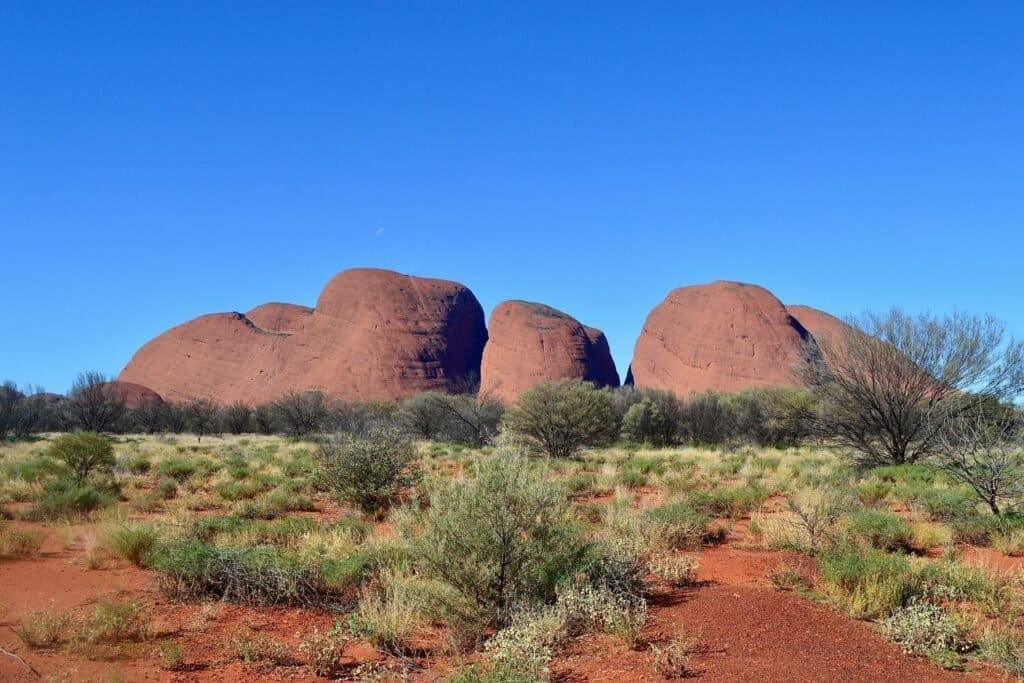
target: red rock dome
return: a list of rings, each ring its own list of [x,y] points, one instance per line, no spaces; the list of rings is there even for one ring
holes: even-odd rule
[[[639,387],[671,390],[682,398],[692,393],[713,390],[733,392],[749,388],[794,385],[798,383],[793,367],[809,353],[816,353],[813,338],[773,294],[762,287],[734,282],[719,282],[675,289],[649,314],[635,348],[631,369],[632,381]]]
[[[525,390],[542,381],[575,378],[591,381],[600,386],[619,386],[619,378],[604,335],[600,330],[584,326],[567,314],[542,304],[520,301],[504,301],[492,311],[489,323],[489,338],[484,350],[481,371],[481,391],[506,402],[514,402]]]
[[[315,309],[286,304],[267,304],[251,310],[252,317],[238,313],[210,314],[177,326],[141,347],[118,378],[152,387],[170,401],[206,398],[222,403],[242,401],[254,404],[272,400],[289,391],[319,390],[344,400],[390,400],[429,390],[445,390],[479,374],[481,354],[487,338],[482,309],[472,292],[460,283],[408,276],[385,270],[355,269],[341,272],[326,285]]]

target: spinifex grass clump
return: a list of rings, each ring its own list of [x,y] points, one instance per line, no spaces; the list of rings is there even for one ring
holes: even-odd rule
[[[920,579],[907,558],[872,549],[856,551],[824,552],[818,558],[818,564],[827,589],[850,615],[859,618],[877,619],[887,616],[894,610],[907,604],[913,597],[921,595],[923,589]]]

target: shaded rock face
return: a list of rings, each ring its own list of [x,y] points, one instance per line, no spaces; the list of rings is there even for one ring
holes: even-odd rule
[[[600,330],[585,326],[567,314],[542,304],[519,301],[504,301],[495,308],[489,320],[488,342],[484,350],[481,371],[481,391],[508,403],[514,402],[524,392],[539,382],[572,378],[584,379],[600,386],[619,386],[619,378],[604,334]]]
[[[762,287],[742,283],[718,281],[710,284],[675,289],[649,314],[635,348],[631,369],[632,382],[638,387],[669,390],[681,397],[709,390],[733,392],[750,388],[795,385],[799,383],[793,368],[796,364],[817,350],[813,337],[786,309],[776,297]]]
[[[377,269],[354,269],[340,272],[324,288],[315,308],[276,303],[259,306],[248,313],[221,313],[204,316],[175,327],[142,346],[118,378],[155,388],[168,401],[208,398],[221,403],[242,401],[254,404],[272,400],[289,391],[319,390],[343,400],[397,400],[421,391],[449,389],[479,374],[482,352],[487,336],[482,308],[470,290],[459,283],[404,275]]]
[[[820,350],[825,361],[830,362],[831,358],[841,347],[845,336],[855,329],[842,320],[825,312],[807,306],[797,305],[791,305],[786,308],[811,334],[819,345]]]
[[[122,401],[127,408],[134,409],[144,404],[149,403],[163,404],[163,399],[159,394],[148,387],[135,383],[116,380],[101,385],[109,391],[121,401]]]

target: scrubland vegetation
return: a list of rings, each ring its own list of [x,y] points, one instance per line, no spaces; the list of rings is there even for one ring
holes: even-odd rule
[[[168,671],[238,662],[261,672],[302,666],[315,676],[364,678],[426,675],[452,681],[532,681],[552,678],[572,645],[599,638],[603,648],[638,653],[651,676],[684,677],[698,666],[701,636],[680,622],[668,636],[649,627],[665,596],[699,592],[702,560],[725,545],[772,559],[763,584],[865,622],[905,652],[950,669],[987,665],[1013,676],[1024,676],[1024,529],[1020,411],[1006,402],[926,389],[913,410],[896,391],[877,395],[876,403],[892,398],[904,412],[899,449],[883,426],[868,426],[853,399],[820,378],[809,388],[698,395],[685,400],[654,390],[601,390],[576,380],[539,385],[506,410],[484,397],[422,394],[399,404],[339,405],[315,394],[287,396],[273,406],[194,411],[204,422],[200,433],[176,433],[166,421],[150,435],[115,434],[112,428],[20,437],[0,448],[0,563],[47,562],[43,539],[94,529],[95,542],[81,545],[77,561],[90,572],[130,566],[150,579],[151,590],[64,610],[42,608],[19,614],[14,625],[26,658],[55,651],[66,657],[152,660]],[[190,635],[217,628],[216,605],[252,610],[304,610],[293,639],[243,629],[225,633],[218,646],[193,647]],[[199,626],[168,631],[158,628],[146,604],[159,594],[166,604],[181,606]],[[822,433],[844,408],[864,430],[858,438],[874,448],[857,450],[852,436]],[[286,435],[220,435],[237,431],[281,429]],[[122,408],[118,420],[142,420],[128,411]],[[93,418],[119,411],[95,409]]]

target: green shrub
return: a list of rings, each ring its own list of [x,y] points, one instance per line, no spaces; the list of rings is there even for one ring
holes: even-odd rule
[[[963,655],[970,650],[973,646],[967,635],[967,629],[939,607],[933,604],[912,600],[908,605],[898,608],[882,622],[883,631],[888,639],[900,646],[906,653],[926,656],[937,664],[946,668],[958,668],[962,666]]]
[[[876,550],[827,552],[818,556],[818,565],[826,586],[851,616],[874,619],[886,617],[894,610],[907,604],[911,598],[921,595],[923,589],[919,578],[905,557]]]
[[[125,470],[131,474],[140,475],[145,475],[150,471],[152,463],[147,456],[140,454],[136,454],[125,459],[122,464]]]
[[[354,504],[365,512],[378,514],[394,502],[401,490],[416,483],[420,477],[414,445],[407,439],[393,432],[378,432],[366,438],[339,440],[322,444],[317,454],[319,480],[341,501]]]
[[[588,495],[595,492],[597,485],[597,476],[593,473],[589,472],[585,472],[568,477],[564,483],[566,490],[570,495],[577,496]]]
[[[197,472],[199,468],[199,464],[196,459],[192,458],[174,456],[165,459],[158,463],[154,469],[155,473],[163,477],[170,477],[176,480],[181,481],[187,479]]]
[[[867,509],[851,513],[847,518],[848,530],[859,540],[877,549],[891,551],[908,549],[911,545],[912,539],[912,530],[909,524],[899,517],[891,513],[879,510]]]
[[[647,476],[641,472],[629,470],[618,473],[615,480],[617,484],[629,488],[639,488],[645,486],[648,481]]]
[[[535,450],[550,457],[563,458],[571,457],[584,447],[602,445],[611,441],[618,431],[610,393],[582,380],[571,379],[558,382],[542,382],[521,395],[516,406],[505,412],[504,425],[507,430],[523,439]]]
[[[861,503],[867,506],[876,506],[883,502],[891,493],[893,488],[891,483],[883,481],[870,481],[859,484],[857,488],[857,496]]]
[[[309,606],[322,605],[331,599],[331,594],[324,585],[316,568],[305,565],[269,545],[243,549],[219,548],[196,541],[180,541],[163,546],[150,556],[150,567],[161,573],[160,584],[162,590],[176,599],[189,600],[215,598],[242,604],[270,606],[278,605]]]
[[[643,514],[646,522],[648,542],[652,547],[670,549],[696,549],[700,547],[706,533],[709,517],[685,503],[668,503],[663,505],[646,510]]]
[[[922,510],[930,520],[952,522],[969,518],[977,515],[977,497],[966,487],[943,488],[930,484],[916,484],[911,486],[900,487],[895,495],[913,509]]]
[[[698,491],[691,494],[690,499],[692,506],[705,511],[714,516],[728,516],[734,518],[738,518],[755,510],[762,505],[768,496],[767,491],[756,487],[744,486],[729,488],[721,487],[708,492]]]
[[[108,439],[94,432],[83,431],[58,437],[47,449],[48,456],[65,464],[72,470],[75,483],[81,487],[92,472],[102,472],[109,473],[115,464],[115,460],[111,443]]]
[[[409,539],[428,575],[447,584],[461,600],[444,605],[458,626],[507,625],[515,608],[540,603],[553,598],[556,584],[566,576],[581,553],[583,545],[575,529],[567,520],[567,499],[563,490],[546,471],[513,454],[500,451],[473,463],[473,477],[448,482],[432,495],[423,532]]]
[[[339,677],[343,669],[341,661],[349,639],[342,634],[340,629],[337,625],[331,629],[323,632],[316,628],[308,635],[302,638],[299,643],[299,651],[307,657],[310,666],[316,676],[332,679]]]
[[[1010,629],[998,630],[991,629],[984,632],[981,637],[979,643],[980,654],[985,659],[992,662],[1013,676],[1024,679],[1024,635]]]
[[[38,553],[46,537],[42,532],[35,530],[24,530],[12,529],[0,520],[0,557],[29,557]]]
[[[39,499],[24,515],[30,519],[49,521],[74,520],[87,516],[97,509],[113,504],[116,499],[99,491],[92,486],[77,486],[72,480],[56,480],[45,485]]]
[[[1024,531],[1024,514],[1008,514],[999,516],[993,515],[984,515],[972,518],[958,520],[953,523],[955,541],[980,546],[991,546],[994,536],[1011,534],[1018,531]]]
[[[150,524],[126,523],[108,530],[105,534],[105,540],[107,544],[114,553],[126,559],[136,566],[142,567],[155,547],[160,535],[156,527]]]
[[[225,500],[230,501],[248,500],[254,498],[262,492],[263,488],[257,484],[248,482],[228,481],[216,485],[215,490],[219,496]]]
[[[167,500],[174,498],[177,495],[178,487],[177,481],[171,477],[166,477],[159,481],[156,488],[157,493],[162,499]]]

